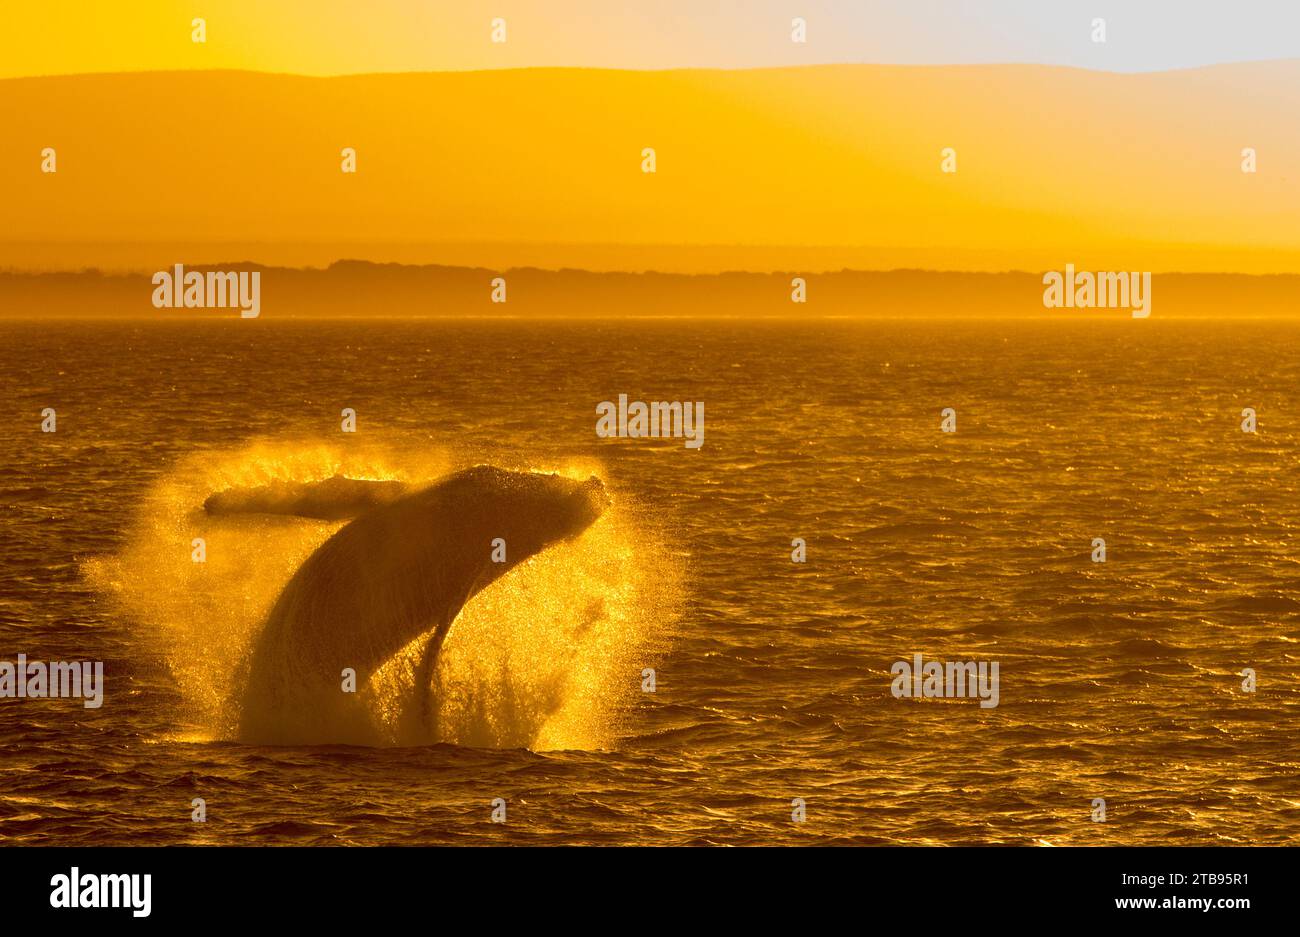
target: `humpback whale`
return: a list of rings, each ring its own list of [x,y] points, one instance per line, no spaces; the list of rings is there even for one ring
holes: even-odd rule
[[[239,726],[241,740],[265,744],[372,744],[373,731],[368,710],[355,693],[342,692],[343,670],[351,667],[359,685],[410,642],[425,638],[415,686],[424,719],[438,654],[458,612],[471,597],[516,566],[555,543],[576,537],[600,517],[611,501],[598,477],[580,481],[552,474],[517,472],[478,465],[417,491],[396,482],[370,482],[336,477],[320,484],[293,484],[224,493],[209,498],[204,507],[212,514],[258,512],[336,519],[356,515],[307,558],[280,592],[246,662]],[[506,541],[506,562],[492,562],[492,540]]]

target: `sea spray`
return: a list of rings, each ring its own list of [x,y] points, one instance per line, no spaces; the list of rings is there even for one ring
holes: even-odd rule
[[[236,451],[205,452],[180,461],[158,480],[139,505],[124,547],[115,556],[98,558],[85,564],[86,577],[95,589],[112,600],[119,616],[132,628],[143,652],[163,658],[175,680],[184,705],[175,715],[188,734],[219,738],[231,738],[238,711],[234,697],[244,654],[280,590],[303,560],[340,525],[252,514],[229,519],[208,517],[201,505],[213,492],[292,479],[326,478],[337,473],[383,473],[390,468],[376,459],[342,455],[325,445],[254,443]],[[203,562],[195,562],[192,544],[195,537],[204,540]]]
[[[420,696],[411,682],[414,643],[366,682],[363,694],[371,711],[375,745],[448,743],[491,747],[594,748],[614,744],[620,714],[636,697],[639,673],[670,640],[679,594],[680,571],[638,517],[631,498],[621,498],[621,507],[575,541],[525,563],[472,600],[453,624],[433,686],[436,718],[432,728],[410,718],[410,703]],[[266,484],[319,481],[337,476],[430,484],[459,466],[446,453],[350,445],[344,449],[314,442],[259,442],[237,450],[202,453],[175,466],[149,491],[120,554],[87,562],[86,577],[102,593],[112,597],[143,643],[167,661],[186,705],[176,728],[211,738],[233,738],[239,721],[247,657],[278,595],[298,567],[344,523],[257,514],[212,517],[201,506],[214,493]],[[205,540],[205,562],[194,562],[190,545],[195,536]],[[582,478],[590,467],[546,466]]]
[[[639,695],[640,671],[669,647],[679,599],[680,570],[637,524],[632,511],[613,510],[571,543],[539,553],[469,601],[451,629],[432,690],[437,738],[458,744],[486,748],[591,749],[615,747],[627,706]],[[417,641],[381,671],[376,683],[387,691],[386,721],[394,739],[409,743],[419,737],[420,725],[405,706],[420,648]]]

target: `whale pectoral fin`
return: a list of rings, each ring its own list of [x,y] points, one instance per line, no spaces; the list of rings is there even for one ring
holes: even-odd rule
[[[247,513],[261,513],[294,516],[325,520],[340,520],[355,517],[368,510],[391,503],[408,493],[409,487],[405,483],[393,480],[355,479],[337,475],[323,481],[309,482],[282,482],[259,486],[228,489],[210,496],[203,502],[207,514],[220,516]]]
[[[433,690],[432,685],[443,643],[450,625],[439,625],[428,639],[415,672],[414,691],[417,695],[419,717],[422,725],[427,728],[432,728],[432,702]]]

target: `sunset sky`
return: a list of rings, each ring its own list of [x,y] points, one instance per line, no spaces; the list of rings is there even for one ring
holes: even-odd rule
[[[322,266],[339,259],[470,265],[666,271],[887,269],[1034,270],[1080,267],[1253,273],[1300,272],[1300,123],[1278,117],[1300,113],[1300,4],[1242,2],[1226,21],[1220,5],[1197,2],[779,2],[772,0],[614,4],[585,0],[504,0],[490,4],[375,0],[364,7],[332,0],[72,2],[11,5],[0,34],[0,205],[0,265],[20,269],[143,269],[180,260]],[[808,21],[808,43],[790,42],[792,15]],[[342,148],[356,148],[359,170],[340,172]],[[494,16],[507,19],[507,42],[490,42]],[[191,42],[191,18],[207,21],[207,43]],[[46,146],[58,153],[57,173],[39,171]],[[657,172],[640,171],[645,147],[657,151]],[[1106,43],[1091,41],[1095,17],[1106,17]],[[939,171],[947,147],[956,152],[957,173]],[[1257,151],[1257,172],[1241,171],[1245,148]]]
[[[233,68],[321,75],[535,66],[583,66],[616,68],[739,67],[842,63],[917,64],[1038,63],[1122,71],[1158,70],[1219,63],[1300,57],[1300,4],[1270,0],[1237,0],[1226,17],[1224,4],[1198,0],[672,0],[613,3],[601,0],[339,0],[44,0],[6,4],[0,29],[0,77],[153,69]],[[789,42],[790,20],[798,15],[808,21],[807,44]],[[191,44],[188,24],[196,16],[208,21],[208,42]],[[490,21],[496,16],[507,19],[507,43],[490,43]],[[1090,23],[1098,16],[1107,19],[1107,42],[1093,43]]]

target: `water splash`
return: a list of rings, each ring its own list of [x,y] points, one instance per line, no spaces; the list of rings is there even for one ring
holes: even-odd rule
[[[531,558],[474,597],[453,623],[434,678],[434,724],[415,718],[415,666],[422,641],[414,641],[367,680],[358,695],[370,711],[373,745],[451,744],[543,750],[608,748],[617,745],[624,714],[640,693],[641,671],[668,649],[680,599],[681,571],[630,496],[618,493],[615,507],[581,536]],[[469,464],[446,453],[408,453],[375,445],[261,442],[237,450],[201,453],[180,463],[157,482],[142,504],[122,552],[84,564],[89,583],[113,601],[147,646],[163,656],[186,703],[181,719],[211,739],[234,739],[240,716],[246,659],[279,593],[297,569],[343,522],[253,514],[212,517],[201,509],[206,498],[226,489],[324,480],[335,476],[398,481],[421,487]],[[520,466],[585,479],[593,465]],[[192,540],[205,539],[206,563],[192,561]]]

